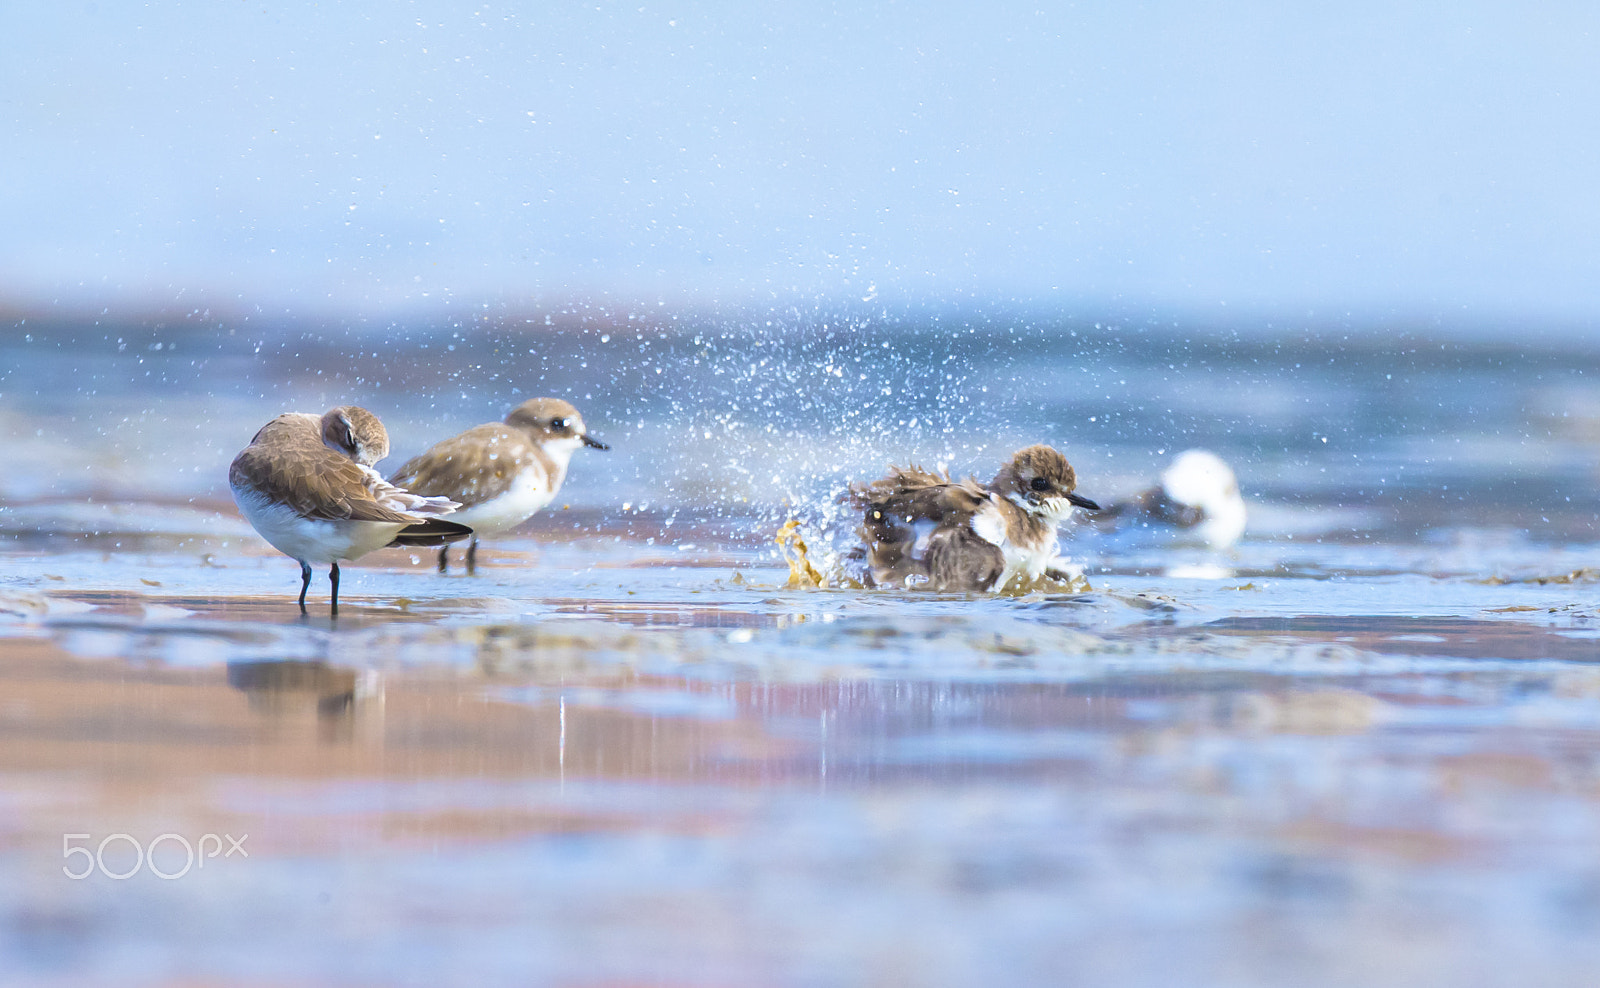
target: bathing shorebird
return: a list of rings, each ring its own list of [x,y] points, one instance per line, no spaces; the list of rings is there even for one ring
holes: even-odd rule
[[[552,398],[534,398],[515,407],[502,422],[482,424],[441,442],[403,464],[390,480],[417,493],[447,497],[463,505],[451,519],[473,529],[465,563],[469,574],[475,572],[475,555],[479,539],[509,530],[549,505],[562,485],[572,453],[584,446],[605,450],[610,447],[589,435],[581,415],[569,402]],[[438,569],[442,573],[448,569],[448,545],[440,550]]]
[[[1076,474],[1059,451],[1037,444],[1017,452],[987,486],[970,479],[954,483],[947,474],[934,474],[917,467],[890,467],[888,476],[868,484],[853,484],[844,499],[863,511],[862,537],[868,585],[911,587],[950,591],[1001,590],[1015,578],[1038,579],[1058,558],[1056,527],[1075,507],[1098,511],[1096,503],[1076,493]]]
[[[302,582],[299,604],[303,614],[313,564],[330,564],[331,612],[337,616],[340,560],[351,560],[388,545],[436,546],[470,537],[470,528],[442,519],[458,506],[447,498],[414,495],[383,480],[371,466],[388,454],[388,435],[375,414],[356,406],[340,406],[319,417],[305,413],[284,413],[266,424],[231,464],[229,478],[235,500],[245,518],[266,541],[301,564]]]

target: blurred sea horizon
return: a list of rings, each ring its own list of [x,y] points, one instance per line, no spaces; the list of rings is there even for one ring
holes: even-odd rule
[[[481,309],[436,319],[326,323],[320,320],[184,318],[16,319],[0,342],[0,396],[13,468],[0,479],[0,495],[13,504],[58,498],[205,500],[229,513],[226,465],[261,424],[280,412],[360,403],[378,413],[391,432],[390,470],[441,437],[502,416],[521,400],[547,394],[572,400],[613,450],[578,456],[561,503],[602,518],[646,511],[659,520],[725,521],[765,536],[789,516],[843,534],[833,498],[848,480],[877,476],[891,462],[909,462],[987,478],[1012,451],[1038,441],[1058,445],[1077,466],[1083,490],[1097,497],[1125,496],[1149,485],[1170,457],[1185,447],[1209,447],[1233,465],[1247,494],[1282,531],[1251,527],[1262,538],[1315,531],[1334,539],[1414,540],[1425,531],[1473,526],[1523,530],[1540,541],[1592,540],[1600,510],[1595,480],[1600,459],[1600,345],[1585,338],[1445,334],[1421,325],[1387,331],[1219,322],[1198,330],[1182,320],[1114,321],[997,307],[788,306],[720,315],[596,303],[509,315]]]

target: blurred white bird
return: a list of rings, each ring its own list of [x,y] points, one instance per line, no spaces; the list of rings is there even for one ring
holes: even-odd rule
[[[1246,528],[1247,512],[1233,470],[1220,458],[1207,450],[1191,449],[1178,454],[1160,477],[1158,485],[1124,501],[1116,502],[1084,521],[1099,527],[1115,530],[1168,527],[1219,548],[1231,546],[1240,538]]]

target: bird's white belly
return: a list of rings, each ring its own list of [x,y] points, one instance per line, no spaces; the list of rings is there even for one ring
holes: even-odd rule
[[[476,536],[491,536],[511,529],[548,505],[556,495],[541,469],[529,468],[520,471],[510,488],[504,493],[493,499],[470,507],[459,509],[449,516],[449,520],[470,527]]]
[[[1044,538],[1039,544],[1031,547],[1017,544],[1008,537],[1003,516],[997,506],[992,503],[982,507],[974,516],[971,524],[975,534],[1001,549],[1004,569],[993,585],[988,588],[992,591],[1002,590],[1018,577],[1031,581],[1039,578],[1059,553],[1058,540],[1052,536]],[[991,501],[997,496],[991,493]]]
[[[281,552],[304,563],[330,564],[338,560],[354,560],[374,550],[388,545],[405,525],[398,523],[305,518],[289,507],[269,500],[251,491],[235,487],[233,491],[236,502],[245,518],[266,541]]]
[[[1001,545],[1005,568],[1002,574],[991,589],[999,591],[1019,577],[1028,581],[1038,580],[1051,562],[1059,557],[1059,544],[1055,538],[1047,538],[1039,546],[1028,548],[1006,542]]]

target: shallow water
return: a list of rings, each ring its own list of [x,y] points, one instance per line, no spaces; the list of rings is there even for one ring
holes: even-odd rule
[[[1600,945],[1600,604],[1595,593],[1600,354],[1430,340],[1217,334],[1191,341],[1165,331],[1007,318],[786,316],[770,326],[572,312],[544,322],[300,332],[280,328],[21,326],[0,345],[0,423],[10,469],[0,473],[0,868],[0,961],[11,983],[999,984],[1250,985],[1589,985]],[[227,461],[277,411],[365,403],[391,426],[395,465],[430,441],[544,391],[572,398],[614,452],[578,456],[557,507],[480,551],[480,576],[436,575],[431,554],[385,550],[346,568],[336,621],[319,575],[305,619],[293,607],[299,573],[237,519],[223,485]],[[996,597],[792,588],[772,536],[795,517],[825,566],[851,533],[831,494],[899,459],[988,474],[1009,450],[1038,440],[1067,451],[1086,494],[1108,501],[1147,485],[1175,450],[1204,444],[1234,464],[1252,511],[1247,537],[1232,551],[1071,530],[1063,541],[1091,584]],[[247,836],[248,856],[210,857],[178,879],[63,876],[63,834],[92,849],[109,835],[104,870],[126,872],[139,844],[167,834]],[[170,874],[186,859],[171,839],[151,859]]]

